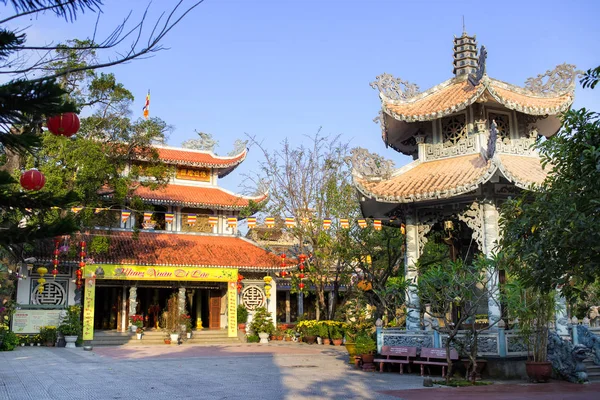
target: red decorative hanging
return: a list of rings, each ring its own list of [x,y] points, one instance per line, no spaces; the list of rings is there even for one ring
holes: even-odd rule
[[[286,261],[285,263],[286,255],[287,254],[283,253],[281,255],[281,265],[282,269],[286,267]],[[288,273],[284,270],[282,270],[282,271],[280,274],[281,277],[285,277],[287,274]]]
[[[23,188],[27,190],[33,190],[37,191],[43,188],[46,180],[44,175],[38,170],[34,168],[30,169],[30,170],[23,172],[20,178],[20,183]]]
[[[78,289],[80,289],[82,285],[82,281],[83,271],[86,265],[85,262],[84,258],[86,255],[85,249],[86,245],[85,241],[81,241],[80,243],[79,241],[80,248],[79,257],[80,255],[80,260],[79,265],[80,269],[76,270],[76,284]]]
[[[69,137],[77,133],[80,127],[80,122],[77,114],[73,113],[66,113],[50,117],[47,121],[47,126],[50,131],[55,135]]]
[[[298,286],[299,286],[300,289],[303,289],[305,285],[303,284],[305,283],[300,282]]]
[[[56,239],[54,240],[55,248],[55,249],[53,253],[54,254],[54,258],[52,263],[54,267],[51,273],[52,273],[53,276],[55,279],[59,272],[57,268],[59,261],[58,259],[60,252],[58,249],[60,242],[60,240]]]

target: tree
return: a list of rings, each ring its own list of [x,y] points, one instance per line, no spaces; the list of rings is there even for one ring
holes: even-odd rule
[[[585,109],[567,111],[563,117],[562,130],[555,136],[537,144],[544,165],[549,173],[541,187],[535,188],[504,204],[500,220],[503,230],[503,236],[500,243],[505,254],[506,268],[520,279],[525,286],[537,288],[546,293],[560,286],[564,295],[572,298],[585,295],[585,286],[596,281],[600,275],[600,201],[600,129],[599,114]],[[594,70],[590,70],[582,82],[591,87],[595,86]]]
[[[457,336],[460,330],[465,328],[464,324],[470,321],[470,333],[465,347],[468,352],[471,363],[470,370],[472,380],[474,376],[476,364],[478,337],[480,332],[493,326],[488,325],[478,328],[475,323],[475,317],[483,305],[493,302],[498,306],[498,286],[493,282],[489,282],[496,274],[497,262],[480,256],[471,264],[467,264],[460,259],[454,261],[447,257],[443,262],[430,264],[420,275],[416,283],[412,282],[410,284],[416,287],[422,305],[426,306],[422,311],[442,324],[433,324],[433,328],[448,336],[444,345],[446,350],[448,366],[447,381],[452,377],[452,362],[450,358],[450,349],[457,344]]]
[[[341,283],[350,278],[350,262],[339,257],[337,244],[340,239],[339,218],[354,218],[358,212],[358,205],[348,166],[346,162],[349,153],[348,145],[340,142],[340,138],[320,135],[320,131],[310,138],[310,144],[293,147],[287,140],[283,141],[281,149],[271,152],[251,136],[250,141],[262,151],[265,160],[260,163],[258,175],[247,177],[254,187],[268,187],[270,200],[265,210],[269,215],[295,218],[296,226],[290,229],[298,243],[298,253],[312,254],[307,263],[307,278],[314,289],[318,301],[316,315],[319,320],[322,311],[328,310],[325,295],[325,286],[333,285],[335,299]],[[322,221],[326,219],[332,219],[331,229],[325,229]],[[329,310],[329,317],[334,316],[335,306]]]
[[[353,226],[350,230],[342,231],[338,252],[340,260],[345,260],[349,265],[348,270],[354,270],[367,287],[361,285],[355,290],[364,290],[367,303],[375,307],[374,318],[384,318],[387,322],[396,319],[397,309],[404,304],[407,284],[404,278],[404,236],[399,226],[384,226],[378,231],[371,226],[364,228]]]

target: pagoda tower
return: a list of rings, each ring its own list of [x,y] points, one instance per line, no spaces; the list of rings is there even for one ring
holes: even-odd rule
[[[561,127],[560,115],[573,104],[576,72],[574,65],[562,64],[553,70],[529,79],[520,87],[489,77],[486,72],[487,51],[483,46],[477,51],[475,37],[463,32],[462,37],[454,38],[453,77],[423,92],[416,85],[383,73],[370,85],[379,92],[381,111],[375,120],[380,123],[383,140],[388,147],[413,158],[412,162],[396,170],[380,157],[370,154],[365,150],[356,150],[353,155],[353,179],[360,196],[362,212],[365,217],[406,224],[405,275],[415,280],[418,276],[415,266],[430,235],[435,231],[443,232],[454,225],[459,253],[468,259],[478,252],[492,257],[499,233],[499,204],[522,190],[533,190],[544,181],[548,170],[542,167],[539,155],[532,145],[542,137],[552,137]],[[416,330],[422,327],[416,292],[411,292],[409,303],[414,306],[408,310],[407,329]],[[490,326],[499,320],[502,314],[497,301],[489,301],[487,312]],[[503,276],[492,276],[490,284],[497,285]]]

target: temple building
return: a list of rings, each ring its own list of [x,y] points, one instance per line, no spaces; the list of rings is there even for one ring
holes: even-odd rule
[[[415,265],[433,232],[453,232],[453,242],[458,254],[467,259],[478,253],[492,256],[499,233],[499,205],[510,196],[523,190],[532,190],[544,180],[548,171],[542,168],[539,155],[532,145],[543,137],[550,137],[559,131],[561,124],[559,115],[573,104],[576,72],[574,66],[565,64],[525,82],[525,86],[517,86],[489,77],[486,72],[486,50],[483,46],[478,50],[475,36],[465,33],[454,39],[453,77],[423,92],[416,85],[382,73],[371,86],[379,92],[381,111],[376,120],[380,123],[383,140],[387,147],[413,158],[413,162],[394,170],[390,163],[363,150],[354,151],[353,160],[353,177],[360,196],[362,212],[365,217],[406,223],[406,249],[405,264],[407,278],[418,278]],[[422,328],[418,296],[411,291],[406,329],[415,330]],[[496,302],[489,300],[488,319],[490,324],[500,319],[502,313]],[[502,273],[491,279],[491,285],[498,285],[503,278]]]
[[[277,299],[276,283],[273,278],[271,291],[265,289],[265,278],[281,271],[280,258],[237,233],[238,221],[244,218],[239,213],[267,200],[266,194],[255,197],[241,196],[219,187],[219,179],[229,174],[245,159],[247,151],[244,147],[237,155],[221,157],[208,151],[156,146],[160,159],[174,170],[168,185],[155,190],[142,186],[135,188],[134,194],[140,197],[147,209],[142,211],[99,209],[99,214],[108,216],[109,224],[78,234],[76,239],[65,239],[43,245],[33,254],[36,265],[28,272],[29,278],[19,281],[17,301],[23,312],[13,328],[16,332],[35,333],[39,326],[56,324],[57,310],[83,301],[84,327],[84,340],[93,340],[95,330],[127,331],[130,324],[128,317],[134,314],[143,316],[145,329],[157,328],[159,316],[166,306],[167,299],[175,293],[191,318],[193,329],[226,329],[229,337],[237,337],[236,307],[241,302],[250,310],[265,305],[275,318]],[[50,272],[56,259],[59,273],[54,279],[48,273],[43,292],[39,290],[37,265],[45,265]],[[77,288],[77,271],[84,262],[81,288]]]

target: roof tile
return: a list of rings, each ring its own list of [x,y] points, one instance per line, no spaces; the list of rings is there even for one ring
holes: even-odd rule
[[[231,209],[239,209],[248,206],[250,200],[257,202],[263,201],[268,197],[265,195],[254,198],[250,198],[234,195],[218,187],[187,186],[170,184],[162,188],[156,190],[152,190],[148,187],[140,186],[134,191],[134,194],[140,196],[143,200],[155,203],[164,204],[177,204],[190,206],[207,207],[219,207]]]

